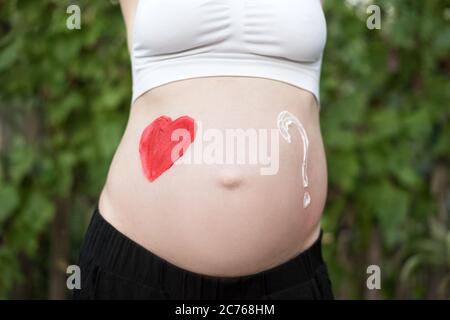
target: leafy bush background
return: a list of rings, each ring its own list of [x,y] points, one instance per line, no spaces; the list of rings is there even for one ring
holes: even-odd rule
[[[450,11],[449,1],[375,1],[382,9],[382,30],[369,30],[366,25],[368,1],[348,1],[326,1],[326,14],[328,21],[328,39],[322,74],[322,129],[325,141],[329,168],[329,196],[324,218],[324,249],[332,277],[335,293],[340,298],[449,298],[450,235],[449,228],[450,89],[449,85]],[[64,289],[66,265],[75,263],[78,249],[90,215],[106,177],[108,166],[126,124],[131,96],[130,68],[122,18],[116,1],[0,0],[0,298],[61,298],[70,294]],[[366,287],[366,267],[371,264],[380,265],[382,273],[382,290],[369,291]],[[81,5],[82,30],[66,29],[66,7],[73,3]]]

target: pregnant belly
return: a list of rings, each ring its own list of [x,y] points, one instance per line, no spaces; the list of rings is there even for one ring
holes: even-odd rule
[[[311,94],[295,87],[271,80],[248,78],[215,77],[185,80],[154,89],[143,96],[132,106],[126,131],[113,159],[105,186],[100,198],[100,211],[106,220],[127,236],[159,256],[174,264],[191,271],[216,276],[234,276],[255,273],[275,266],[291,258],[311,245],[318,236],[321,216],[326,197],[327,177],[325,156],[318,119],[318,109]],[[187,115],[197,124],[195,138],[186,151],[173,165],[160,169],[161,173],[150,180],[142,154],[142,134],[154,120],[164,115],[174,120]],[[309,145],[305,151],[305,138],[295,126],[289,126],[290,144],[279,132],[277,117],[286,110],[302,124]],[[302,173],[303,152],[307,151],[307,165]],[[310,197],[311,203],[304,203],[305,191]],[[155,140],[149,139],[150,143],[164,139],[157,135]],[[305,189],[305,175],[308,183]]]

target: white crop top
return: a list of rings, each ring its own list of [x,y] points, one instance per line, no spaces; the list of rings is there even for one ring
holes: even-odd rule
[[[242,76],[266,78],[288,83],[311,92],[319,103],[319,89],[322,55],[326,41],[326,23],[320,0],[139,0],[136,10],[132,34],[132,52],[133,102],[145,92],[158,86],[182,79],[210,76]]]

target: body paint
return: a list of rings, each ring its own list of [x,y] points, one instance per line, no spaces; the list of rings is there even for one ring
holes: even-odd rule
[[[303,126],[299,120],[293,115],[287,111],[282,111],[278,116],[277,121],[277,125],[280,132],[283,138],[289,143],[291,143],[291,137],[288,130],[291,125],[295,125],[299,132],[303,142],[303,159],[301,169],[302,176],[303,182],[303,186],[305,189],[309,187],[309,183],[307,173],[307,159],[308,155],[309,141],[305,130]],[[310,205],[311,201],[311,197],[308,191],[309,190],[305,190],[303,200],[303,207],[306,208]]]
[[[182,116],[173,121],[170,117],[162,116],[155,120],[145,128],[141,136],[139,147],[140,158],[142,167],[145,175],[150,182],[155,181],[159,176],[170,168],[176,160],[182,157],[195,138],[196,126],[194,119],[188,116]]]

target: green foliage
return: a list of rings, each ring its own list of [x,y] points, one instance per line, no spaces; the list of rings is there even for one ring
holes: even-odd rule
[[[382,9],[382,30],[369,30],[366,26],[366,5],[350,5],[345,1],[327,1],[328,41],[324,59],[321,89],[322,99],[321,122],[327,153],[329,180],[329,195],[323,223],[326,233],[324,248],[337,295],[343,298],[363,298],[369,296],[365,284],[367,265],[380,264],[383,280],[380,298],[447,297],[450,263],[448,218],[449,196],[447,183],[445,213],[439,199],[430,189],[436,166],[442,162],[448,169],[450,154],[450,100],[449,71],[450,31],[448,7],[444,1],[375,1]],[[67,30],[66,23],[68,1],[0,0],[0,195],[0,298],[10,297],[28,280],[35,297],[45,297],[46,279],[37,275],[48,274],[50,222],[63,203],[71,213],[71,260],[75,258],[87,219],[104,182],[110,161],[125,127],[131,95],[130,66],[123,23],[118,6],[109,1],[78,1],[82,11],[82,30]],[[32,265],[31,274],[24,272],[24,261]]]
[[[28,264],[32,265],[35,272],[48,271],[48,257],[42,260],[42,255],[48,255],[48,249],[40,246],[48,243],[50,223],[59,203],[67,204],[72,215],[86,217],[94,205],[103,184],[113,152],[125,127],[130,98],[130,80],[129,63],[123,25],[119,7],[107,1],[91,2],[79,1],[82,11],[82,30],[67,30],[66,25],[66,9],[69,4],[61,1],[0,1],[0,32],[2,36],[0,43],[0,123],[1,127],[0,214],[0,298],[10,296],[21,280],[29,280],[33,277],[22,273],[23,254]],[[79,219],[78,224],[82,226],[71,240],[73,249],[78,248],[87,219]],[[47,283],[32,283],[33,291],[37,292],[46,287]]]
[[[323,95],[322,127],[327,151],[330,181],[330,194],[324,219],[327,230],[337,231],[334,242],[327,250],[328,260],[346,254],[352,265],[342,264],[334,271],[338,288],[352,282],[354,287],[342,296],[361,297],[367,294],[364,287],[365,269],[370,264],[380,264],[386,284],[394,283],[390,290],[382,290],[381,297],[420,297],[430,290],[427,280],[435,269],[430,260],[420,259],[428,268],[422,268],[416,288],[409,284],[411,273],[407,272],[400,279],[399,270],[416,256],[431,255],[433,251],[422,252],[418,243],[430,242],[429,217],[437,215],[436,199],[430,191],[432,174],[437,162],[442,161],[448,166],[450,157],[449,130],[450,106],[450,90],[448,72],[450,40],[449,19],[444,17],[445,9],[444,1],[377,1],[383,10],[381,31],[366,29],[366,5],[352,6],[332,2],[328,4],[328,42],[324,60],[322,89]],[[449,261],[438,246],[448,246],[443,236],[434,239],[430,246],[436,246],[434,257],[440,261],[440,272],[447,275],[447,283],[441,284],[448,287]],[[449,236],[447,217],[439,219],[445,234]],[[377,239],[381,242],[377,246],[371,243]],[[441,290],[437,297],[447,297]],[[355,280],[354,271],[359,275]]]

